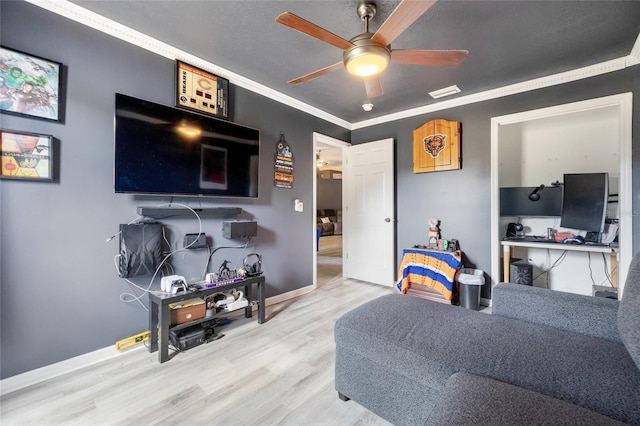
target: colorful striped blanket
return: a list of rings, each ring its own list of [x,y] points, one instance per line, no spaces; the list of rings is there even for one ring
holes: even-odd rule
[[[404,295],[411,284],[417,284],[424,285],[443,294],[445,300],[451,300],[453,296],[453,289],[456,271],[462,266],[462,255],[461,251],[449,252],[425,249],[412,248],[403,250],[403,259],[399,270],[397,287]]]

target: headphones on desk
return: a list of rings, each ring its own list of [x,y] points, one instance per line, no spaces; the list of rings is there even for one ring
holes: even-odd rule
[[[245,257],[243,262],[245,270],[249,276],[258,275],[262,273],[261,267],[262,259],[261,255],[255,253],[251,253]]]

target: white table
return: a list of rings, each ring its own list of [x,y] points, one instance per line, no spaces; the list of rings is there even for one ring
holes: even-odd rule
[[[517,247],[543,249],[565,251],[570,251],[592,253],[604,253],[611,255],[611,276],[613,287],[618,288],[617,266],[619,249],[607,246],[584,244],[574,244],[556,243],[529,241],[501,241],[501,245],[503,246],[504,264],[503,263],[504,282],[509,282],[510,278],[510,267],[511,252],[513,247]]]

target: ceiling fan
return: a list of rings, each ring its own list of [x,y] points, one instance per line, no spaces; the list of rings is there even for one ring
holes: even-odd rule
[[[284,12],[276,18],[277,22],[339,48],[343,51],[343,61],[315,71],[289,81],[290,85],[302,83],[345,67],[349,73],[363,78],[367,95],[369,99],[382,95],[383,91],[378,76],[387,66],[389,62],[433,66],[458,66],[468,54],[468,50],[413,50],[391,49],[391,43],[434,4],[437,0],[402,0],[389,17],[374,34],[369,32],[369,22],[375,15],[377,10],[375,3],[366,1],[358,5],[357,14],[364,22],[364,32],[347,40],[289,12]]]

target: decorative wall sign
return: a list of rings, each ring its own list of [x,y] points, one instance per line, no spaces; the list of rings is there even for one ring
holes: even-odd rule
[[[228,98],[229,82],[225,79],[200,69],[177,60],[176,63],[176,106],[189,109],[223,118],[228,118]]]
[[[1,167],[0,178],[51,181],[53,180],[53,140],[52,136],[33,133],[21,132],[10,130],[1,130],[0,146],[1,162]]]
[[[274,184],[275,187],[286,188],[292,188],[294,179],[293,172],[293,168],[294,164],[293,159],[293,155],[289,146],[284,137],[284,133],[281,133],[280,139],[276,146],[275,161]]]
[[[456,170],[461,168],[460,131],[461,127],[459,122],[437,119],[428,122],[413,131],[413,173],[419,173],[448,170]]]
[[[61,79],[62,65],[63,64],[0,46],[0,112],[57,121],[61,120]]]

